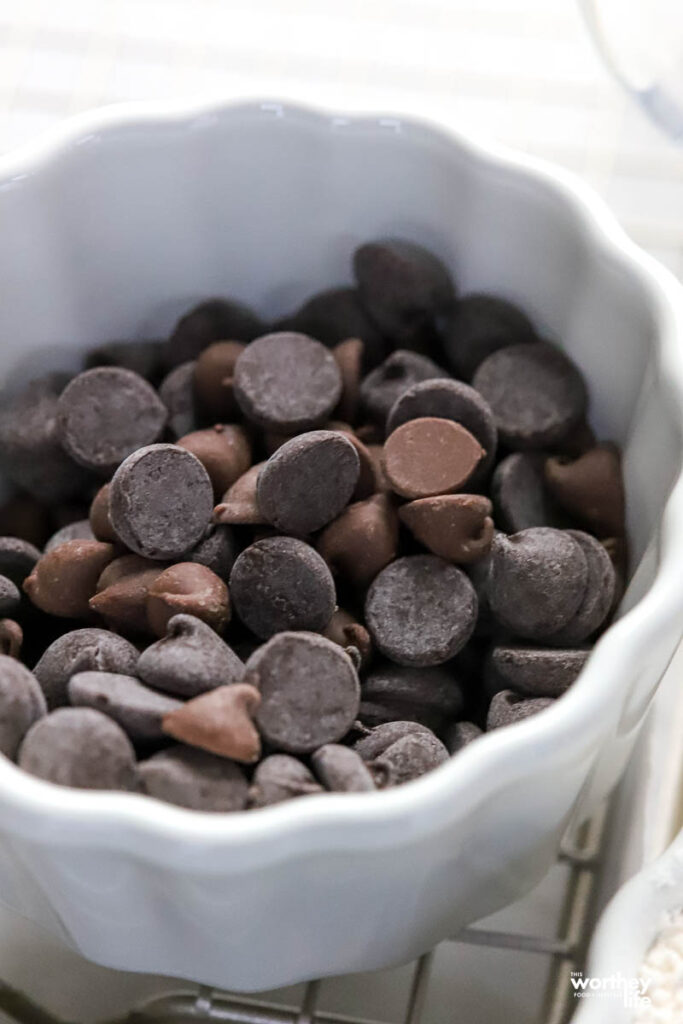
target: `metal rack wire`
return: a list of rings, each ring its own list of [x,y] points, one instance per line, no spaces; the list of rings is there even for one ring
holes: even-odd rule
[[[579,830],[576,838],[564,842],[559,859],[569,866],[569,875],[564,903],[556,936],[548,937],[491,930],[475,927],[467,928],[446,941],[522,952],[549,958],[551,966],[542,1015],[537,1024],[567,1024],[575,1007],[570,979],[571,971],[581,968],[590,936],[592,898],[595,891],[608,814],[606,807]],[[315,980],[306,984],[300,1005],[279,1005],[254,998],[219,992],[208,987],[188,986],[187,990],[155,998],[135,1009],[125,1018],[112,1024],[181,1024],[188,1022],[214,1024],[387,1024],[366,1018],[325,1012],[318,1009],[325,981]],[[431,950],[416,961],[403,1016],[392,1024],[421,1024],[429,994],[431,974],[436,950]],[[64,1024],[11,988],[0,984],[0,1012],[18,1024]]]

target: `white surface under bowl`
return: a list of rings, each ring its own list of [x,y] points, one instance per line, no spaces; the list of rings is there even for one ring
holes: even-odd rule
[[[636,574],[624,604],[628,612],[603,636],[571,692],[543,715],[479,740],[444,767],[411,785],[383,794],[315,797],[249,814],[211,816],[182,810],[137,795],[79,792],[42,783],[0,760],[0,899],[60,934],[93,960],[118,968],[182,976],[233,989],[264,989],[308,977],[360,971],[410,959],[460,927],[515,899],[540,879],[553,860],[568,818],[588,811],[615,783],[630,753],[649,701],[677,644],[683,620],[683,484],[680,479],[683,429],[683,310],[680,288],[670,275],[630,243],[593,193],[560,171],[422,124],[391,118],[344,118],[269,102],[215,109],[124,108],[73,120],[40,145],[0,161],[0,332],[4,378],[11,385],[51,366],[75,366],[77,352],[111,337],[162,336],[190,303],[213,294],[230,294],[253,304],[265,316],[281,315],[314,290],[348,279],[350,253],[359,241],[387,234],[409,236],[433,249],[452,266],[461,290],[489,289],[522,303],[544,334],[558,341],[580,365],[589,380],[594,427],[624,447],[630,535]]]

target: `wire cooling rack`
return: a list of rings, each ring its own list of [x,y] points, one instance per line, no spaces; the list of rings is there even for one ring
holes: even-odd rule
[[[564,904],[555,937],[469,927],[445,941],[496,949],[512,950],[545,958],[551,963],[543,1009],[537,1024],[568,1024],[575,1006],[569,974],[582,966],[590,937],[592,904],[598,878],[608,813],[606,807],[578,831],[576,838],[563,843],[559,858],[569,869]],[[191,986],[147,1001],[127,1015],[108,1024],[183,1024],[187,1021],[223,1024],[388,1024],[367,1017],[327,1012],[318,1008],[326,981],[314,980],[306,985],[298,1005],[284,1005],[220,991],[204,986]],[[412,968],[412,979],[403,1011],[391,1024],[422,1024],[428,998],[436,949],[416,960]],[[0,984],[0,1013],[18,1024],[65,1024],[60,1019],[40,1007],[12,987]],[[449,1010],[443,1024],[453,1020]],[[458,1024],[468,1024],[466,1019],[458,1017]]]

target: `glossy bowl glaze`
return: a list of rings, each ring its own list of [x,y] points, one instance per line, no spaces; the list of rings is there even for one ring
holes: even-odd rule
[[[76,353],[105,339],[163,336],[181,311],[202,297],[227,293],[253,304],[265,317],[282,315],[315,289],[349,280],[351,251],[360,241],[387,234],[411,237],[433,249],[452,267],[461,291],[488,289],[522,303],[545,335],[558,341],[581,366],[590,385],[593,426],[623,446],[634,575],[619,621],[602,637],[573,690],[541,716],[487,736],[425,779],[381,794],[313,797],[261,811],[220,816],[189,812],[139,796],[75,791],[42,783],[0,759],[0,899],[57,932],[89,958],[118,968],[176,975],[234,989],[263,989],[310,977],[371,969],[410,959],[455,930],[520,896],[537,882],[554,859],[561,834],[572,815],[583,815],[613,786],[622,771],[656,687],[680,637],[683,614],[683,486],[680,479],[683,429],[683,305],[676,280],[629,241],[595,195],[565,172],[426,124],[385,117],[350,118],[269,102],[217,108],[124,107],[73,120],[35,146],[0,160],[0,366],[8,388],[50,367],[75,367]]]

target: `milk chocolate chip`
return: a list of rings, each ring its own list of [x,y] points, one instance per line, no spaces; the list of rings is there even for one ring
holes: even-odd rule
[[[89,606],[92,611],[103,616],[111,626],[121,631],[136,634],[149,632],[147,620],[146,603],[150,587],[164,569],[163,564],[137,555],[125,555],[110,562],[97,581],[97,593],[89,600]]]
[[[435,497],[423,498],[404,505],[399,509],[399,517],[417,539],[434,554],[454,563],[467,564],[477,561],[489,553],[494,533],[491,502],[483,496],[467,494],[452,494]]]
[[[244,474],[236,480],[223,496],[221,503],[216,506],[213,513],[214,521],[219,524],[240,525],[258,525],[265,524],[266,520],[257,503],[257,487],[259,476],[266,463],[262,462],[253,466]]]
[[[168,735],[184,743],[201,748],[211,753],[240,762],[251,764],[259,760],[261,752],[260,737],[253,720],[261,702],[261,695],[255,687],[246,683],[235,683],[228,686],[219,687],[197,697],[165,715],[163,722],[163,731]]]
[[[379,572],[395,558],[398,545],[398,519],[392,503],[386,495],[378,494],[364,501],[352,504],[336,519],[325,528],[318,540],[318,550],[333,572],[361,589],[367,587]]]
[[[81,618],[89,616],[89,600],[94,595],[98,580],[104,568],[113,558],[116,552],[113,545],[93,540],[73,540],[65,543],[43,555],[24,582],[23,587],[33,604],[45,612],[60,617]]]
[[[178,445],[196,456],[205,468],[213,486],[215,498],[220,498],[251,466],[251,444],[245,429],[237,425],[217,424],[210,428],[193,432],[182,437],[177,441]]]
[[[624,491],[619,452],[615,445],[604,442],[574,460],[563,457],[551,457],[546,461],[545,477],[549,491],[561,506],[601,537],[624,534]]]
[[[194,366],[194,390],[196,401],[205,419],[231,421],[239,415],[239,409],[234,396],[233,385],[234,369],[237,360],[247,346],[239,341],[224,340],[216,342],[208,346],[198,357]]]
[[[146,601],[147,619],[152,630],[158,636],[164,636],[169,620],[178,614],[187,614],[199,619],[221,633],[230,618],[230,604],[227,586],[218,576],[205,566],[197,563],[183,562],[172,566],[160,573],[151,583],[148,589]]]

